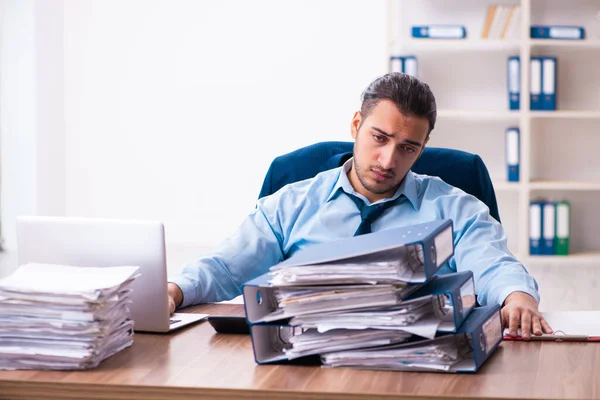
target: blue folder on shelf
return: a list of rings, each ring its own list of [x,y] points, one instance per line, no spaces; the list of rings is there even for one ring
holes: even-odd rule
[[[462,39],[466,38],[466,27],[459,25],[424,25],[420,26],[413,26],[411,31],[413,38],[421,38],[444,39]]]
[[[540,243],[540,255],[555,255],[555,244],[554,242],[556,234],[556,225],[555,221],[556,217],[556,202],[543,202],[541,205],[542,222],[541,226],[542,234],[542,239]]]
[[[530,217],[529,225],[529,229],[530,255],[541,255],[542,229],[542,212],[543,202],[539,201],[530,201],[529,219]]]
[[[533,25],[530,29],[530,34],[531,38],[540,39],[553,39],[576,40],[581,40],[585,38],[585,29],[580,26],[556,26],[552,25],[548,26],[544,25]]]
[[[540,58],[542,65],[542,83],[541,88],[542,92],[541,103],[541,109],[549,111],[553,111],[556,110],[556,99],[557,77],[557,61],[556,57],[542,57]]]
[[[521,74],[520,67],[520,57],[518,56],[508,57],[507,80],[508,84],[509,104],[509,110],[520,110],[520,93],[521,89],[520,74]]]
[[[506,129],[506,144],[505,149],[507,169],[507,177],[509,182],[519,182],[520,166],[520,129],[517,127],[510,127]]]
[[[542,57],[531,57],[530,62],[530,110],[543,110],[542,103]]]

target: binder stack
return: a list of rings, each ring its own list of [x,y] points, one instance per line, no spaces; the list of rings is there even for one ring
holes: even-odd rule
[[[443,220],[383,231],[314,246],[271,268],[270,272],[246,283],[243,288],[246,317],[250,327],[255,358],[257,364],[312,360],[329,367],[344,367],[420,371],[475,372],[502,340],[499,307],[482,308],[473,315],[476,303],[472,271],[436,276],[437,271],[454,253],[452,220]],[[405,353],[419,347],[424,356],[411,359]],[[356,354],[367,350],[370,357]]]
[[[558,201],[558,202],[542,200],[538,200],[530,202],[530,255],[569,255],[570,221],[570,203],[567,201]]]

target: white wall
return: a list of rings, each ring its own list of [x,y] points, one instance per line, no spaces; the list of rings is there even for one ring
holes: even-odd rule
[[[277,155],[320,140],[350,140],[349,125],[353,113],[359,106],[360,93],[374,77],[387,71],[385,0],[289,1],[268,0],[242,1],[160,1],[156,0],[98,1],[64,0],[64,63],[66,142],[66,215],[77,216],[155,218],[166,222],[168,241],[215,245],[235,229],[254,204],[270,161]]]
[[[36,136],[36,121],[33,117],[36,109],[35,95],[36,91],[35,68],[35,46],[34,29],[35,21],[33,1],[29,0],[18,2],[3,0],[0,4],[0,153],[0,179],[1,225],[6,247],[15,247],[14,223],[17,213],[31,213],[35,208],[35,174],[36,166],[34,157]]]
[[[62,0],[0,0],[0,220],[6,249],[14,249],[16,242],[14,225],[16,216],[28,214],[62,215],[65,211],[65,165],[63,71]]]

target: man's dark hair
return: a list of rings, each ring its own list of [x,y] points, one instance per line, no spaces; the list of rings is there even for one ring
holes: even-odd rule
[[[429,123],[429,134],[433,130],[435,125],[437,114],[435,97],[427,84],[412,76],[402,73],[396,72],[392,72],[378,78],[373,81],[362,94],[362,100],[361,113],[363,117],[363,121],[380,101],[386,99],[392,101],[398,108],[401,113],[406,116],[413,116],[426,118]]]

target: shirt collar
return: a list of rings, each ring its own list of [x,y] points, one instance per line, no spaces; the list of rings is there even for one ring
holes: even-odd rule
[[[395,200],[402,195],[407,198],[415,209],[418,210],[418,198],[417,183],[413,172],[409,170],[395,194],[390,198],[383,199],[375,203],[381,203]],[[347,173],[351,170],[352,166],[353,158],[349,158],[339,170],[339,174],[335,184],[332,189],[330,194],[326,200],[328,202],[336,197],[340,191],[357,196],[369,203],[366,198],[354,190],[348,178]]]

